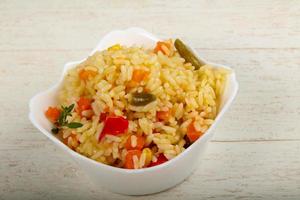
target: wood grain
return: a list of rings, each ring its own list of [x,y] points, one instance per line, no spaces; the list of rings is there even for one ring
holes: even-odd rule
[[[148,196],[132,197],[132,199],[293,199],[300,199],[300,32],[300,2],[296,0],[286,1],[282,0],[240,1],[219,0],[161,1],[86,1],[76,0],[65,2],[59,0],[47,1],[35,1],[1,0],[0,5],[0,90],[2,94],[0,100],[2,106],[0,119],[0,199],[128,199],[128,197],[111,193],[103,188],[94,185],[81,169],[65,154],[57,148],[31,125],[28,119],[28,100],[35,94],[49,87],[58,80],[64,63],[84,58],[97,43],[104,34],[112,30],[136,26],[141,27],[164,38],[173,37],[180,37],[192,44],[202,57],[212,62],[225,64],[233,67],[236,72],[240,85],[238,97],[219,126],[203,160],[194,174],[181,184],[165,192]]]

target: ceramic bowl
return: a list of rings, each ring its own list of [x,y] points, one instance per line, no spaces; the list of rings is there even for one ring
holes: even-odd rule
[[[129,195],[139,195],[155,193],[168,189],[178,184],[188,177],[198,165],[202,155],[208,142],[213,135],[215,128],[233,101],[238,91],[238,85],[234,71],[229,67],[223,65],[206,62],[216,67],[223,67],[232,70],[223,97],[222,97],[220,110],[213,125],[207,130],[205,134],[179,155],[173,159],[163,164],[154,167],[135,170],[124,169],[114,167],[97,162],[82,155],[70,149],[51,133],[51,124],[45,117],[44,112],[49,105],[56,105],[56,97],[66,71],[84,60],[76,62],[72,62],[65,64],[63,72],[60,81],[54,86],[47,90],[36,95],[31,99],[29,104],[30,110],[29,117],[34,126],[50,139],[53,143],[59,147],[74,159],[82,169],[87,173],[97,186],[102,186],[114,192]],[[145,47],[153,48],[159,39],[153,35],[142,29],[138,28],[128,28],[130,29],[113,31],[104,36],[100,42],[91,53],[92,54],[96,51],[105,49],[117,43],[128,46],[135,45],[141,45]]]

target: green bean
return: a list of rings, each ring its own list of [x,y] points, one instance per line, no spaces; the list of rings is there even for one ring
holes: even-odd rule
[[[181,57],[182,57],[186,60],[185,61],[190,63],[194,66],[196,70],[200,68],[201,66],[205,65],[205,63],[197,57],[189,47],[183,43],[180,39],[176,39],[174,45]]]

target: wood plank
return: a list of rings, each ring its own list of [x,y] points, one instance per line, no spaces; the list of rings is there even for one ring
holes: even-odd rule
[[[87,3],[83,1],[71,1],[62,3],[58,0],[45,2],[41,1],[34,1],[33,3],[16,1],[1,1],[0,6],[0,49],[19,49],[23,50],[34,49],[67,49],[90,48],[108,31],[134,26],[138,26],[164,37],[180,37],[188,41],[196,47],[209,48],[300,48],[300,35],[299,16],[300,6],[298,1],[274,1],[270,0],[258,1],[222,1],[218,0],[213,2],[192,0],[187,3],[183,1],[160,1],[156,2],[146,1],[113,1],[109,2],[97,1],[91,1]]]

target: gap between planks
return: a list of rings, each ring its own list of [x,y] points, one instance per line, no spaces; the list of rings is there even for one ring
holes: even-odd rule
[[[300,139],[252,139],[254,140],[250,139],[252,140],[212,140],[209,142],[218,143],[253,143],[270,142],[300,142]]]

